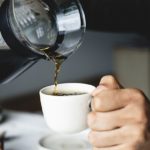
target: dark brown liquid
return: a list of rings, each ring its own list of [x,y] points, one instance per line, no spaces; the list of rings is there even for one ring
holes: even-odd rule
[[[69,96],[82,95],[87,93],[81,93],[77,92],[71,93],[62,93],[56,92],[58,93],[54,93],[51,95],[58,96]]]
[[[57,95],[58,91],[57,90],[58,80],[58,76],[61,69],[62,61],[58,59],[59,60],[55,59],[54,58],[55,68],[54,81],[55,88],[54,89],[54,95]]]
[[[58,76],[61,69],[61,66],[64,61],[66,58],[66,57],[60,54],[55,52],[51,52],[51,50],[52,49],[48,48],[44,50],[43,50],[47,56],[48,56],[49,60],[53,60],[54,64],[55,62],[55,66],[54,81],[54,85],[55,85],[54,89],[54,93],[52,94],[57,95],[58,91],[57,90],[58,80]]]

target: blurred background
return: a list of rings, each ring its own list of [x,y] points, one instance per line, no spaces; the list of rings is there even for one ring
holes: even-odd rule
[[[64,62],[59,75],[58,83],[69,82],[78,82],[89,83],[95,85],[95,86],[99,84],[100,79],[103,75],[112,74],[118,77],[119,81],[126,87],[134,87],[142,89],[149,98],[150,94],[150,61],[149,42],[146,37],[136,32],[136,28],[142,27],[140,23],[136,26],[130,22],[132,18],[123,19],[123,26],[118,26],[117,22],[120,18],[124,16],[125,10],[129,15],[132,9],[127,9],[125,8],[129,6],[124,0],[120,9],[122,13],[114,20],[111,20],[112,15],[111,10],[118,6],[113,3],[108,7],[110,10],[105,10],[106,14],[102,16],[102,11],[107,3],[103,0],[81,0],[86,15],[87,21],[87,29],[82,46],[79,49],[74,55]],[[40,60],[34,65],[20,76],[11,82],[0,86],[0,104],[3,108],[7,108],[11,109],[20,110],[36,111],[41,109],[38,91],[43,87],[53,84],[54,74],[54,65],[52,61]],[[118,31],[120,30],[124,32],[114,32],[115,26]],[[130,30],[132,32],[125,32]]]

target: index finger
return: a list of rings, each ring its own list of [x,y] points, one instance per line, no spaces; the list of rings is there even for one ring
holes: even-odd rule
[[[107,89],[108,90],[104,90],[100,92],[100,93],[93,97],[92,103],[92,107],[93,111],[105,112],[112,111],[123,108],[124,107],[129,103],[132,98],[132,92],[130,90],[126,89],[115,89],[111,90]]]

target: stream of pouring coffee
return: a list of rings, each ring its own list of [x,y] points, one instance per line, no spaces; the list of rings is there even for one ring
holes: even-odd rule
[[[48,57],[50,61],[51,60],[54,62],[55,66],[54,81],[54,86],[55,84],[53,95],[57,95],[58,93],[57,87],[58,83],[58,76],[61,69],[62,64],[66,58],[66,57],[58,53],[54,52],[52,53],[50,48],[45,49],[43,50]]]
[[[62,60],[57,58],[53,58],[53,60],[55,64],[55,68],[54,81],[55,88],[54,89],[53,95],[57,95],[58,93],[57,87],[58,83],[58,76],[61,69],[62,61]]]

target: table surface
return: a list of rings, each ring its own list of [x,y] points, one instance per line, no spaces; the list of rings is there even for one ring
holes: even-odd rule
[[[38,113],[20,112],[15,111],[11,111],[5,110],[4,113],[5,118],[6,116],[6,120],[0,124],[0,133],[4,132],[5,130],[6,134],[6,138],[4,148],[5,146],[5,150],[38,150],[38,146],[39,140],[43,137],[48,135],[49,134],[53,134],[47,126],[42,115],[43,114]],[[150,144],[149,142],[143,150],[149,150],[150,148]]]
[[[0,133],[4,131],[6,132],[6,138],[4,148],[5,146],[5,150],[37,150],[39,139],[47,135],[51,132],[48,128],[46,124],[42,115],[37,113],[20,112],[10,111],[4,111],[4,115],[6,118],[6,120],[0,124]]]

